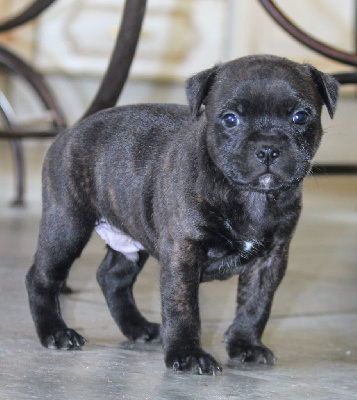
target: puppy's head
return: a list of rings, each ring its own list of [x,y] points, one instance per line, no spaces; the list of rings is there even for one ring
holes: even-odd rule
[[[321,110],[324,103],[327,107],[330,117],[334,115],[338,94],[338,83],[334,78],[317,70],[309,64],[298,64],[283,58],[272,56],[249,56],[219,65],[197,74],[187,81],[187,95],[193,119],[198,117],[204,104],[207,121],[206,142],[209,153],[215,165],[233,186],[244,189],[263,192],[288,188],[299,183],[310,171],[312,159],[316,152],[322,137]]]

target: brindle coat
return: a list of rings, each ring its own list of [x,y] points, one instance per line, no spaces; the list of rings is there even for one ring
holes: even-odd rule
[[[274,354],[260,341],[270,312],[275,291],[284,275],[287,264],[289,244],[300,213],[303,180],[308,173],[322,135],[320,118],[322,105],[326,105],[332,118],[338,95],[338,84],[333,78],[306,64],[302,65],[274,56],[250,56],[219,65],[195,75],[187,81],[188,106],[152,104],[120,107],[99,112],[58,136],[48,152],[43,167],[43,208],[38,247],[33,264],[26,278],[31,311],[41,343],[48,348],[75,349],[85,344],[84,338],[66,325],[61,316],[58,298],[59,291],[75,258],[79,257],[94,229],[103,220],[113,242],[118,239],[138,243],[137,252],[127,254],[108,247],[108,252],[99,268],[97,276],[114,320],[129,340],[160,340],[160,326],[147,321],[137,309],[132,292],[133,285],[149,254],[159,260],[162,307],[162,322],[161,335],[166,366],[177,371],[213,374],[222,369],[216,360],[201,348],[198,291],[200,282],[226,278],[239,274],[239,285],[235,319],[224,336],[229,357],[271,364],[275,362]]]

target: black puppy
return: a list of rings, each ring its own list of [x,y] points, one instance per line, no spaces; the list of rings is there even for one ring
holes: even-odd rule
[[[127,339],[152,341],[161,339],[159,325],[147,321],[138,311],[133,298],[132,287],[149,254],[159,260],[162,304],[162,322],[161,335],[166,366],[177,371],[212,374],[222,370],[216,360],[201,348],[198,291],[200,282],[239,276],[236,317],[224,336],[229,357],[271,364],[275,362],[274,354],[260,341],[270,312],[274,294],[286,270],[289,244],[300,213],[303,179],[309,173],[312,159],[319,145],[322,134],[320,118],[323,102],[332,118],[336,107],[338,84],[335,79],[306,64],[302,65],[275,56],[250,56],[213,67],[194,76],[187,81],[188,106],[151,104],[120,107],[100,112],[59,135],[47,153],[43,171],[43,208],[38,247],[33,265],[26,278],[31,311],[41,343],[46,347],[60,349],[76,349],[85,343],[84,337],[67,327],[60,314],[58,294],[73,262],[80,254],[95,228],[108,245],[108,252],[98,271],[98,279],[113,317]]]

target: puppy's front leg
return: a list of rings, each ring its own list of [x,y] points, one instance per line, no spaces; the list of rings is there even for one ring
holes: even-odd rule
[[[222,370],[217,361],[209,354],[202,349],[200,338],[200,323],[198,297],[199,279],[200,275],[198,266],[181,259],[183,257],[176,257],[176,260],[172,259],[165,262],[161,259],[161,273],[160,277],[161,287],[162,309],[162,337],[164,352],[166,366],[176,371],[180,371],[197,374],[210,374],[215,375],[217,371]]]
[[[225,334],[225,339],[228,355],[232,358],[238,359],[243,362],[254,362],[273,365],[276,361],[273,352],[268,348],[262,344],[261,339],[265,326],[269,317],[275,291],[282,279],[286,270],[288,253],[288,245],[276,247],[268,256],[263,257],[239,276],[239,285],[238,290],[236,315],[234,321]]]

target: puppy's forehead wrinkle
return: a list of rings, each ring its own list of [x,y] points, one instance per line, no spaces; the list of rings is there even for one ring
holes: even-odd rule
[[[257,111],[267,113],[272,113],[276,112],[287,113],[299,108],[311,110],[313,106],[309,100],[311,99],[311,93],[306,92],[306,95],[281,80],[276,80],[270,83],[268,79],[257,80],[250,81],[247,85],[247,81],[240,82],[232,88],[232,93],[226,91],[217,96],[216,102],[221,104],[220,110],[221,114],[228,110],[236,111],[242,115]],[[254,81],[260,84],[251,84]]]
[[[308,71],[303,67],[298,65],[290,60],[270,56],[266,57],[262,56],[256,57],[257,56],[251,57],[247,56],[227,63],[220,70],[218,76],[220,77],[224,77],[228,80],[234,78],[249,80],[250,79],[261,79],[266,78],[272,80],[277,78],[292,82],[298,82],[301,80],[311,80]]]

